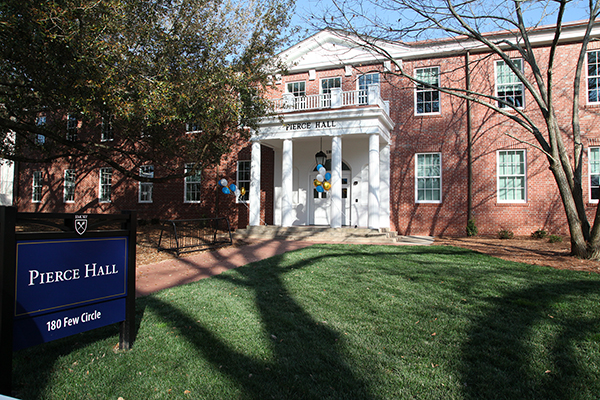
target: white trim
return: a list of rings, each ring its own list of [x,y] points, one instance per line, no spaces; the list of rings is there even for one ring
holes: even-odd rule
[[[143,182],[139,181],[138,184],[138,203],[148,204],[149,203],[153,203],[153,182]],[[145,177],[154,178],[154,165],[145,165],[140,167],[139,171],[139,175]],[[146,190],[146,192],[149,192],[150,198],[149,200],[142,200],[142,186],[145,185],[149,187],[149,190]],[[151,168],[151,172],[142,170],[146,168],[149,169]]]
[[[99,184],[98,199],[99,203],[112,203],[112,177],[113,169],[110,167],[104,167],[100,168],[99,175]],[[108,200],[102,198],[102,187],[108,187]],[[109,175],[109,182],[104,184],[102,183],[102,179],[105,173]]]
[[[422,153],[415,153],[414,162],[414,199],[416,204],[441,204],[443,200],[443,175],[442,152],[424,152]],[[419,191],[418,183],[419,179],[423,179],[425,178],[435,178],[439,179],[439,200],[420,200],[418,195]],[[439,175],[435,176],[419,176],[418,173],[419,164],[418,163],[419,156],[424,156],[427,155],[437,155],[439,158]]]
[[[184,203],[189,204],[194,204],[201,203],[202,199],[201,198],[201,193],[202,189],[201,184],[201,172],[200,168],[196,171],[196,175],[192,175],[184,177]],[[188,183],[193,184],[200,184],[199,190],[197,191],[200,198],[197,200],[187,200]],[[192,163],[185,163],[184,166],[184,173],[186,173],[193,168],[194,164]],[[191,178],[198,178],[198,180],[191,181],[187,181]]]
[[[600,50],[591,50],[586,52],[585,65],[586,75],[585,94],[586,100],[586,104],[591,105],[596,105],[600,104],[600,89],[598,92],[598,97],[597,101],[593,102],[589,102],[589,78],[590,80],[589,71],[589,64],[588,57],[591,52],[596,52],[598,59],[597,63],[598,67],[597,75],[593,76],[597,79],[597,84],[600,88]]]
[[[498,100],[498,62],[506,63],[501,59],[494,61],[494,84],[495,96],[497,102]],[[515,106],[515,108],[520,109],[524,109],[526,105],[525,89],[525,85],[522,81],[518,80],[518,83],[514,83],[513,85],[520,85],[521,89],[522,105],[518,107]],[[520,69],[523,74],[525,65],[523,58],[512,58],[511,61],[512,62],[519,60],[521,64],[521,68]],[[510,106],[497,103],[498,108],[512,109]],[[509,66],[510,73],[516,76]],[[503,85],[509,85],[508,83]]]
[[[497,203],[508,204],[526,204],[528,201],[528,194],[527,153],[526,149],[501,149],[496,151],[496,199]],[[499,156],[501,152],[522,152],[524,156],[524,171],[522,175],[524,178],[524,200],[504,200],[500,199],[500,178],[499,169],[500,167]],[[512,175],[502,175],[504,176],[513,177],[522,176],[519,174]]]

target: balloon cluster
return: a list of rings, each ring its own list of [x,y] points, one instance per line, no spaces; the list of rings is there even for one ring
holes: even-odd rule
[[[318,193],[319,192],[323,192],[327,191],[332,187],[330,182],[331,178],[331,173],[327,172],[325,168],[321,163],[317,167],[318,174],[314,180],[313,183]]]
[[[236,198],[242,196],[246,194],[246,191],[244,187],[239,188],[234,184],[233,183],[229,185],[228,184],[227,180],[223,178],[223,179],[219,180],[218,182],[219,186],[224,194],[235,194]]]

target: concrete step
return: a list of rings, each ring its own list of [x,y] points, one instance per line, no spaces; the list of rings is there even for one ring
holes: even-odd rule
[[[433,238],[429,237],[412,236],[408,237],[402,236],[398,236],[397,232],[386,230],[377,230],[365,228],[354,228],[350,227],[334,228],[319,226],[295,226],[291,227],[269,226],[250,226],[245,229],[238,229],[234,234],[234,239],[241,240],[271,240],[275,239],[308,241],[332,243],[395,244],[403,244],[426,245],[433,243]]]

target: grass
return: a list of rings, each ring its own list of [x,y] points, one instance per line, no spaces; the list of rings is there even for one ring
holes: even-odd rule
[[[235,269],[218,276],[137,299],[139,333],[131,351],[115,353],[112,348],[118,341],[118,328],[111,326],[17,352],[14,357],[14,386],[20,399],[310,399],[597,399],[600,392],[600,275],[511,263],[462,249],[447,247],[420,247],[317,245]]]

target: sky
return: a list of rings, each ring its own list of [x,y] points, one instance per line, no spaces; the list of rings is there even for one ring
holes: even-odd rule
[[[299,26],[302,30],[295,36],[296,40],[291,42],[296,42],[316,32],[309,22],[310,16],[315,16],[319,17],[327,14],[326,10],[335,8],[331,0],[296,0],[296,11],[292,19],[292,25]],[[588,0],[573,0],[571,4],[566,10],[564,21],[569,22],[587,19],[585,10]],[[338,1],[343,2],[343,0]]]

